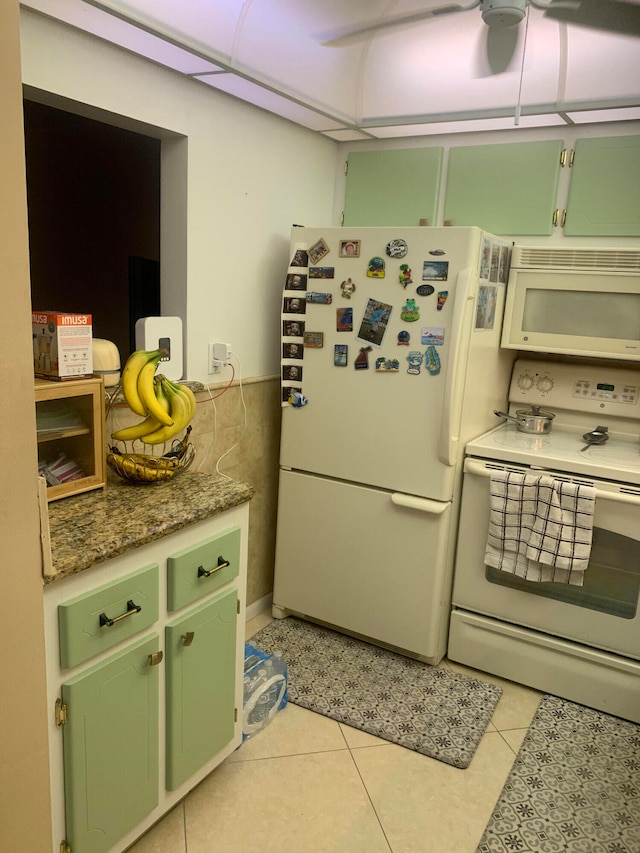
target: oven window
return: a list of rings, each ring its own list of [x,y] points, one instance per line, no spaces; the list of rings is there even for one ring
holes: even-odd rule
[[[640,590],[640,544],[637,540],[598,528],[594,528],[590,562],[585,572],[583,587],[578,587],[560,583],[527,581],[509,573],[500,571],[492,567],[486,567],[485,577],[489,582],[568,603],[576,606],[599,611],[626,619],[633,619],[636,615]]]

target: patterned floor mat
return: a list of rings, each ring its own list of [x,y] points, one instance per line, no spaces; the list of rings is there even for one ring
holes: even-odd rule
[[[552,696],[544,696],[539,706],[476,853],[626,853],[640,853],[640,726]]]
[[[393,652],[292,617],[275,620],[253,637],[250,643],[267,652],[281,651],[289,669],[289,700],[295,704],[459,768],[468,767],[502,693],[501,688],[441,667],[433,667]]]

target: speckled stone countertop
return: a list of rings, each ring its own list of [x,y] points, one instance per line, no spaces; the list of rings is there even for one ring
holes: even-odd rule
[[[48,505],[52,561],[51,571],[43,578],[46,585],[87,569],[96,563],[104,561],[246,502],[254,496],[254,489],[249,484],[230,480],[209,474],[187,471],[170,481],[145,485],[129,483],[123,480],[109,480],[106,488],[55,501]]]

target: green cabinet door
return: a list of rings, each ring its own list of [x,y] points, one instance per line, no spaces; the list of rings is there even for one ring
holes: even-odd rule
[[[166,788],[173,791],[233,739],[235,725],[236,643],[237,591],[233,588],[189,612],[165,627],[166,653],[166,751],[167,755]]]
[[[576,143],[574,163],[571,170],[571,178],[564,234],[572,236],[640,236],[640,135],[605,138],[579,139]]]
[[[349,154],[344,211],[344,226],[419,226],[421,219],[427,219],[429,225],[435,225],[443,152],[441,147],[353,152]]]
[[[62,700],[67,707],[68,719],[63,728],[64,773],[67,844],[78,853],[104,853],[151,812],[158,802],[158,666],[152,666],[149,657],[159,649],[157,633],[62,684]]]
[[[493,144],[452,148],[449,155],[444,220],[454,226],[478,226],[497,235],[551,235],[553,228],[553,215],[555,208],[563,142],[559,140],[537,142]]]

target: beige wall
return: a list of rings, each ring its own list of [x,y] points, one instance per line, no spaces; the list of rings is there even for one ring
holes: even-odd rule
[[[0,730],[0,833],[2,849],[38,853],[51,850],[44,654],[41,563],[37,495],[35,431],[30,334],[30,300],[18,16],[18,0],[0,3],[0,30],[3,39],[0,54],[0,111],[3,117],[3,130],[0,139],[0,182],[2,197],[0,208],[0,274],[4,305],[0,317],[0,398],[0,428],[3,439],[3,461],[0,471],[0,541],[2,545],[0,592],[0,680],[3,712]]]

